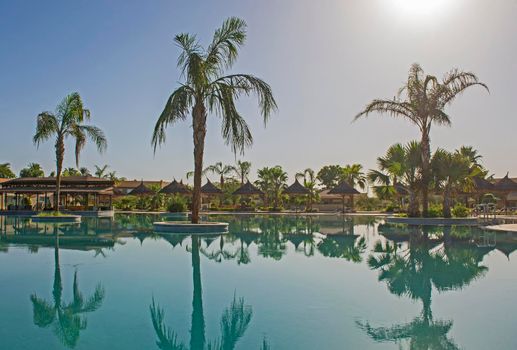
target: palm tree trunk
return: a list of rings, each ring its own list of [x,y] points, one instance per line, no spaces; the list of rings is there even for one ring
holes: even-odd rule
[[[205,350],[205,324],[203,308],[201,275],[200,268],[200,238],[198,237],[192,236],[192,253],[193,281],[193,296],[192,307],[193,307],[191,323],[191,329],[190,350]]]
[[[54,234],[55,238],[54,251],[55,266],[53,290],[54,304],[58,309],[61,305],[62,289],[62,282],[60,269],[59,248],[59,236],[57,226],[54,226]]]
[[[415,190],[410,190],[409,197],[408,212],[408,216],[411,217],[417,217],[419,213],[417,195]]]
[[[64,148],[64,141],[62,137],[58,136],[55,146],[56,152],[56,191],[54,201],[54,210],[59,212],[60,196],[61,192],[60,188],[61,182],[61,175],[63,163],[64,153],[65,149]]]
[[[422,194],[422,216],[427,218],[428,214],[429,193],[430,173],[430,157],[431,159],[429,132],[425,127],[422,131],[421,146],[422,170],[422,186],[421,190]]]
[[[199,214],[201,207],[201,187],[203,163],[205,137],[206,133],[206,111],[205,107],[201,102],[197,102],[193,109],[193,129],[194,151],[194,186],[192,200],[192,214],[191,223],[199,223]]]
[[[446,218],[450,218],[451,216],[451,197],[450,190],[446,188],[444,191],[443,196],[443,216]]]

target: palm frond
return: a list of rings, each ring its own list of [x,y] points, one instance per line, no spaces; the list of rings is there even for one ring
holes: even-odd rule
[[[240,74],[235,74],[222,77],[218,79],[211,84],[217,92],[222,86],[228,88],[233,96],[237,98],[242,94],[244,94],[248,96],[252,94],[256,94],[258,99],[259,106],[265,125],[272,113],[277,110],[278,106],[273,96],[272,90],[269,84],[259,78],[252,75]]]
[[[102,153],[107,149],[107,140],[105,135],[103,131],[99,128],[94,126],[88,125],[82,125],[78,128],[80,128],[88,138],[94,142],[99,152]]]
[[[412,121],[416,124],[418,124],[418,121],[415,117],[413,109],[410,103],[396,100],[374,100],[364,108],[365,109],[354,117],[354,121],[355,121],[362,117],[366,117],[373,112],[377,112],[383,114],[387,114],[393,117],[401,117],[406,118]]]
[[[180,120],[185,120],[188,115],[189,109],[192,105],[193,97],[191,88],[185,85],[182,85],[172,93],[168,100],[164,109],[157,121],[154,130],[152,138],[152,143],[155,153],[157,146],[165,143],[166,135],[165,130],[168,125]]]
[[[208,48],[207,53],[206,61],[208,69],[214,73],[220,73],[223,69],[232,67],[238,55],[238,48],[245,43],[246,35],[246,22],[243,20],[235,17],[231,17],[224,21],[223,25],[214,33],[213,41]]]
[[[58,122],[55,116],[49,112],[42,112],[37,117],[37,123],[36,132],[33,138],[33,142],[38,146],[43,142],[47,140],[59,132],[59,127]]]

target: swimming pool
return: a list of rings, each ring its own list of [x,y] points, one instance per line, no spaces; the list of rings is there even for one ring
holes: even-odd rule
[[[209,220],[230,222],[229,234],[218,236],[160,235],[152,231],[152,223],[163,218],[150,215],[118,214],[113,218],[84,218],[81,224],[51,224],[33,223],[27,218],[0,216],[0,349],[342,349],[457,349],[517,349],[517,307],[517,239],[515,235],[490,233],[471,228],[451,227],[413,227],[384,224],[382,218],[326,216],[251,216],[243,215],[209,216]]]

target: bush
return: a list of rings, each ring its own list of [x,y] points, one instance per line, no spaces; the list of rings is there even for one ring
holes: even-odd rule
[[[136,206],[136,201],[137,201],[136,197],[132,196],[125,196],[123,197],[115,198],[113,202],[113,205],[115,209],[129,211],[134,210]]]
[[[187,211],[187,203],[185,199],[181,196],[177,195],[172,197],[171,198],[167,205],[167,211],[175,213],[179,212],[183,212]]]
[[[452,209],[452,214],[454,217],[458,217],[463,218],[468,216],[469,215],[469,211],[467,207],[460,203],[457,203]]]
[[[431,218],[442,217],[443,215],[443,208],[441,204],[432,204],[429,206],[428,213],[428,217]]]

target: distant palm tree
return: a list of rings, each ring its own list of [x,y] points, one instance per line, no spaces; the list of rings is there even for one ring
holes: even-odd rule
[[[343,169],[343,179],[349,184],[354,187],[357,186],[363,190],[367,187],[367,179],[365,175],[362,170],[363,168],[361,164],[350,164],[352,165],[347,164]]]
[[[430,131],[433,124],[442,125],[451,125],[451,120],[449,115],[445,113],[445,108],[451,104],[455,99],[469,87],[477,85],[482,86],[488,91],[488,87],[477,78],[473,73],[460,71],[456,69],[447,73],[440,82],[435,76],[426,75],[420,65],[415,63],[411,66],[407,82],[399,91],[398,96],[392,100],[374,100],[361,112],[356,116],[355,120],[374,112],[387,114],[393,117],[406,119],[418,127],[421,133],[422,183],[421,189],[422,197],[422,207],[423,217],[428,215],[428,198],[431,175],[430,163],[431,159],[430,136]],[[402,93],[406,93],[406,99],[401,99]]]
[[[471,169],[471,163],[469,157],[465,156],[458,152],[451,153],[439,148],[432,157],[431,164],[435,187],[443,193],[443,216],[447,218],[451,218],[451,208],[453,196],[459,193],[463,193],[470,192],[474,187],[473,178],[480,174],[479,168],[475,168]]]
[[[288,177],[287,173],[283,170],[281,166],[276,166],[274,167],[266,167],[259,169],[257,173],[258,179],[256,182],[257,186],[265,193],[266,197],[266,202],[273,201],[273,205],[275,209],[280,208],[282,197],[282,193],[286,185]]]
[[[386,153],[386,155],[377,159],[379,170],[369,170],[367,177],[372,184],[378,183],[382,186],[375,187],[375,191],[378,196],[382,198],[388,198],[395,193],[394,185],[401,184],[406,188],[409,194],[409,205],[408,212],[409,216],[414,217],[419,215],[419,206],[417,194],[421,179],[420,175],[421,159],[420,144],[416,141],[412,141],[405,145],[399,144],[392,145]]]
[[[29,163],[28,166],[20,171],[20,177],[45,177],[44,172],[40,164],[36,163]]]
[[[106,172],[109,167],[108,165],[104,165],[101,167],[97,165],[94,165],[95,169],[95,173],[94,171],[95,176],[99,178],[103,178],[106,177]]]
[[[157,146],[165,142],[165,130],[167,126],[181,120],[185,120],[191,113],[193,130],[194,148],[194,187],[192,201],[192,223],[198,223],[201,204],[201,184],[207,115],[212,112],[222,118],[222,135],[227,144],[231,145],[234,152],[243,152],[246,147],[251,145],[253,140],[251,133],[245,120],[239,113],[235,104],[236,100],[242,95],[257,93],[262,116],[265,123],[276,108],[276,103],[269,85],[262,80],[254,76],[241,74],[223,75],[226,70],[232,67],[238,55],[238,48],[244,43],[246,36],[246,24],[243,20],[236,18],[228,18],[215,33],[212,42],[207,49],[203,49],[197,40],[195,35],[187,34],[180,34],[175,37],[175,41],[182,50],[178,60],[178,64],[185,79],[184,83],[173,92],[157,122],[153,134],[152,141],[155,151]]]
[[[2,163],[4,164],[0,164],[0,178],[15,178],[16,176],[11,169],[10,164],[11,163]]]
[[[79,171],[82,177],[83,176],[91,176],[91,174],[88,168],[84,167],[81,167],[79,170]]]
[[[308,211],[312,211],[314,202],[319,200],[319,191],[317,187],[317,177],[315,171],[310,168],[306,168],[303,172],[299,172],[294,175],[297,180],[303,179],[303,184],[305,188],[306,188],[311,192],[307,196],[307,202],[306,206]]]
[[[222,162],[218,162],[214,164],[209,166],[204,169],[203,174],[210,173],[212,173],[220,176],[220,183],[221,187],[224,187],[225,178],[231,173],[234,171],[233,167],[229,165],[225,165],[224,166]]]
[[[48,112],[43,112],[38,115],[36,132],[33,138],[34,143],[39,146],[41,142],[48,140],[52,137],[56,138],[55,146],[56,156],[56,184],[55,211],[59,210],[61,175],[63,164],[65,149],[65,141],[69,136],[75,140],[75,151],[76,167],[79,163],[79,156],[86,143],[87,138],[90,138],[96,145],[99,152],[103,152],[107,146],[107,142],[104,133],[97,127],[89,125],[83,123],[90,120],[90,111],[84,107],[82,100],[79,94],[75,92],[63,98],[61,103],[57,106],[55,114]]]
[[[243,185],[248,179],[248,177],[250,173],[252,164],[248,161],[242,161],[238,160],[236,165],[232,167],[232,169],[241,181],[241,185]]]
[[[76,176],[80,176],[81,175],[80,171],[74,168],[70,167],[63,170],[62,175],[64,177]]]

